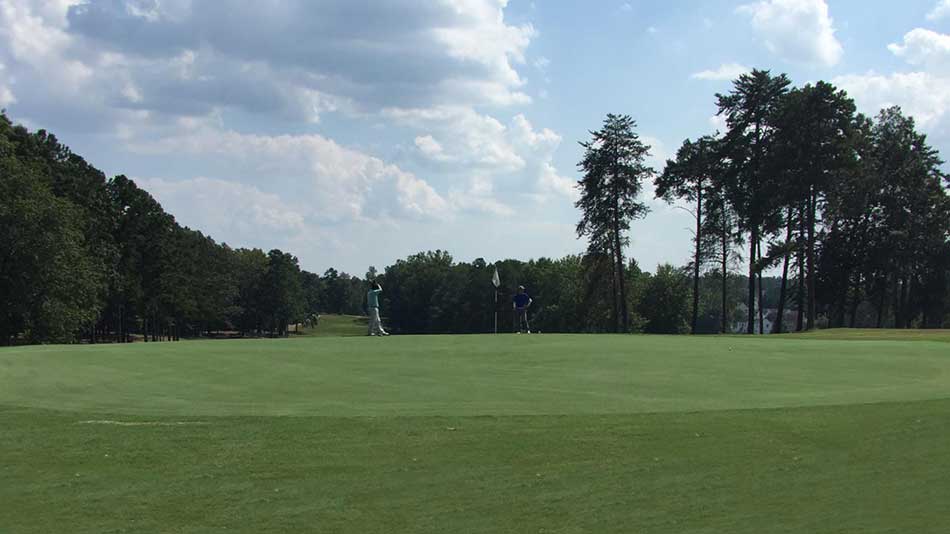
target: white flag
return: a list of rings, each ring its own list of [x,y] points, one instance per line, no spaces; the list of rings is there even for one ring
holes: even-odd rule
[[[496,266],[493,274],[492,281],[492,282],[496,289],[500,286],[500,280],[498,271]]]

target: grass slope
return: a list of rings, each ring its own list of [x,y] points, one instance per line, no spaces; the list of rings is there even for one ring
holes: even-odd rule
[[[321,315],[318,325],[313,328],[301,326],[298,333],[291,328],[293,335],[297,335],[309,337],[346,337],[365,336],[367,333],[368,319],[364,316],[338,315]]]
[[[0,533],[77,532],[644,532],[651,533],[868,532],[945,532],[950,498],[950,399],[950,354],[945,343],[928,341],[840,341],[787,338],[600,336],[467,336],[221,341],[101,346],[11,348],[0,352]]]

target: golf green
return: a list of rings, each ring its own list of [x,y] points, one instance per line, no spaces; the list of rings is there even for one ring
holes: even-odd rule
[[[946,532],[950,518],[950,384],[950,348],[944,333],[868,340],[851,332],[818,336],[738,337],[534,335],[467,336],[313,337],[279,340],[229,340],[121,345],[13,347],[0,352],[0,532],[647,532],[651,533],[774,532]]]

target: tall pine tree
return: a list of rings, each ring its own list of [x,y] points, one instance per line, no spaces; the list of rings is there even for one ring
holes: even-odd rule
[[[614,319],[617,331],[627,331],[630,323],[625,281],[623,249],[629,242],[630,221],[643,217],[648,211],[647,206],[638,200],[643,180],[651,178],[655,171],[645,164],[645,159],[649,154],[650,147],[642,142],[635,131],[636,123],[630,116],[608,114],[601,129],[591,133],[592,140],[579,143],[585,148],[585,155],[579,165],[584,175],[578,183],[582,195],[575,205],[582,211],[582,217],[576,228],[579,237],[588,237],[588,252],[592,254],[608,254],[613,261],[612,286],[616,288],[614,292]]]

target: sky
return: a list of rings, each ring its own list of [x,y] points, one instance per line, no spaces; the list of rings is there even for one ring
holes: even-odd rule
[[[477,0],[0,0],[0,105],[15,122],[47,130],[108,175],[125,174],[149,191],[178,222],[235,247],[279,248],[297,255],[303,268],[320,273],[330,267],[357,275],[425,250],[448,250],[456,260],[554,257],[583,252],[587,244],[575,236],[579,146],[612,113],[632,115],[643,140],[652,147],[649,162],[658,173],[684,140],[722,130],[714,94],[731,90],[731,80],[755,67],[788,74],[796,86],[825,79],[848,91],[864,114],[874,115],[884,106],[901,105],[944,156],[950,155],[950,0],[685,0],[669,1]],[[661,262],[684,264],[689,260],[691,214],[654,198],[649,179],[642,193],[652,212],[632,225],[629,253],[648,271]]]

